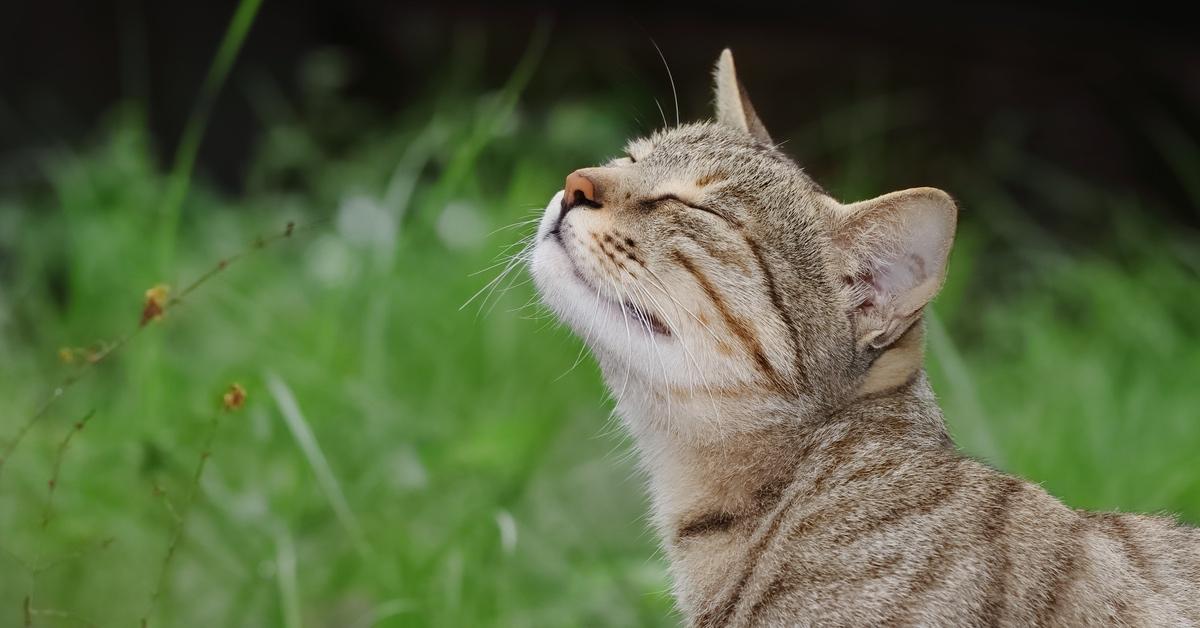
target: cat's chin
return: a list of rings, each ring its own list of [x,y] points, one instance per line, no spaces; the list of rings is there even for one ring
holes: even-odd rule
[[[627,341],[630,334],[643,334],[660,338],[671,338],[671,329],[652,313],[637,305],[608,297],[581,273],[562,242],[552,234],[547,234],[536,243],[531,263],[532,275],[544,302],[578,334],[590,343],[602,339],[606,328],[614,328]]]

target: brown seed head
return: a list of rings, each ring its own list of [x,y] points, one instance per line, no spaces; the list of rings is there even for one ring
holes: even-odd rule
[[[148,323],[160,319],[164,314],[169,290],[169,286],[165,284],[159,284],[145,291],[145,299],[140,324],[144,326]]]
[[[246,397],[246,391],[239,383],[232,383],[222,398],[222,404],[224,409],[231,412],[238,410],[244,405]]]

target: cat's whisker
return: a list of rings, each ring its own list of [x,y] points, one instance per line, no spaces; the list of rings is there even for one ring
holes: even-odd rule
[[[659,100],[655,96],[654,101],[660,113],[662,120],[663,124],[663,128],[667,128],[669,125],[663,109]]]
[[[689,365],[689,375],[695,369],[696,376],[692,378],[691,387],[695,388],[698,381],[709,397],[717,426],[720,427],[723,423],[721,411],[716,401],[711,387],[703,376],[703,369],[689,348],[685,337],[680,333],[678,337],[679,345],[682,350]],[[667,319],[670,326],[677,329],[678,327],[657,301],[644,287],[639,286],[645,296],[651,300],[662,316]]]
[[[494,278],[477,291],[458,308],[460,312],[481,295],[486,292],[489,296],[484,298],[485,303],[497,285],[516,267],[523,262],[527,262],[532,252],[534,242],[531,240],[516,254],[509,258],[504,269]]]
[[[540,305],[535,296],[521,305],[506,310],[506,313],[513,314],[518,314],[531,309],[540,310]],[[522,283],[527,283],[530,281],[528,280]]]
[[[678,96],[676,87],[670,67],[661,49],[655,40],[651,37],[651,42],[655,48],[666,69],[671,87],[675,106],[676,127],[680,124],[680,118]],[[664,127],[666,125],[664,119]]]
[[[486,237],[490,237],[495,235],[498,233],[527,225],[541,222],[542,218],[540,213],[537,215],[530,218],[520,220],[510,224],[499,227],[488,233]],[[539,208],[533,211],[543,211]]]
[[[632,354],[632,338],[629,327],[629,315],[626,311],[625,306],[625,296],[620,293],[620,285],[609,277],[608,282],[615,290],[615,299],[620,307],[626,332],[627,353]],[[621,390],[617,395],[618,399],[624,397],[629,382],[631,370],[627,368]],[[661,355],[659,360],[662,365]]]
[[[531,237],[523,241],[524,245],[520,251],[510,257],[504,270],[494,279],[482,288],[458,309],[461,310],[478,296],[480,292],[487,291],[485,296],[476,315],[478,317],[486,309],[489,314],[496,301],[492,301],[490,308],[488,304],[497,288],[517,267],[525,267],[531,259],[536,238]],[[508,286],[500,291],[501,296],[514,286],[510,282]],[[508,248],[512,248],[511,244]]]
[[[514,256],[504,255],[504,252],[502,252],[499,260],[479,270],[472,272],[467,276],[474,277],[492,270],[498,267],[505,266],[512,264],[514,260]],[[508,246],[506,250],[510,249],[517,244],[523,244],[528,247],[529,242],[519,242]],[[514,255],[519,257],[526,251],[521,251]],[[521,259],[518,261],[528,261],[528,259]]]
[[[694,388],[699,380],[701,386],[708,394],[713,411],[715,421],[720,428],[723,423],[721,413],[710,385],[704,379],[702,369],[690,350],[682,331],[661,305],[645,287],[634,282],[632,285],[640,291],[655,307],[657,313],[667,319],[668,326],[675,331],[677,342],[684,354],[689,366],[689,374],[691,374],[693,366],[698,379],[692,379],[691,386]]]
[[[591,337],[595,324],[599,317],[600,308],[593,308],[592,315],[589,325],[586,332],[581,336],[585,340],[585,344],[581,344],[580,348],[574,361],[570,367],[563,373],[554,379],[555,383],[575,370],[582,361],[587,348],[586,343],[592,341]],[[600,286],[595,286],[595,298],[598,303],[602,298]]]
[[[664,283],[653,270],[646,266],[645,269],[654,281],[650,284],[656,288],[672,301],[678,307],[686,313],[702,327],[712,338],[716,343],[721,341],[708,325],[693,312],[676,299],[666,288]]]
[[[511,257],[510,251],[519,247],[518,255],[530,254],[537,234],[536,231],[523,237],[516,241],[505,246],[497,255],[494,259],[498,261],[502,261]]]
[[[639,317],[638,319],[644,327],[649,337],[650,343],[656,354],[662,373],[662,377],[664,384],[668,384],[670,381],[668,374],[657,339],[657,335],[651,328],[648,322]],[[673,421],[673,407],[671,395],[665,395],[667,403],[667,419],[666,424],[669,431]],[[629,371],[627,371],[626,381],[627,380]],[[624,314],[624,307],[622,304],[622,310]]]
[[[502,280],[504,276],[507,272],[507,268],[479,289],[461,305],[458,309],[460,311],[466,308],[471,303],[495,284]]]
[[[495,299],[493,299],[484,313],[486,315],[490,315],[502,298],[512,290],[529,284],[533,281],[531,278],[527,278],[518,282],[514,279],[510,281],[510,283],[499,290]],[[516,277],[520,275],[518,274],[513,276]]]

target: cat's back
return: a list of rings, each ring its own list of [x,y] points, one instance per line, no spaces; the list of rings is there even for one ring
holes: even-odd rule
[[[747,545],[747,575],[736,601],[722,613],[699,617],[696,625],[823,625],[1056,626],[1107,625],[1146,626],[1200,626],[1200,531],[1162,517],[1073,511],[1032,483],[1006,475],[946,448],[892,456],[885,443],[872,453],[799,475],[772,518],[768,515]]]

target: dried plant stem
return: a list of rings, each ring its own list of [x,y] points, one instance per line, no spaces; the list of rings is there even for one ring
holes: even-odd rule
[[[209,428],[205,436],[202,449],[184,502],[178,511],[171,506],[168,499],[166,503],[174,519],[170,540],[160,568],[159,574],[146,612],[141,620],[141,627],[146,627],[165,588],[170,566],[181,544],[187,517],[200,489],[200,482],[206,465],[211,455],[211,450],[223,416],[229,412],[226,408],[222,408],[215,413],[209,424]]]
[[[97,354],[91,357],[77,370],[59,383],[6,444],[0,454],[0,477],[5,465],[27,434],[48,412],[53,405],[74,385],[94,371],[114,354],[135,339],[148,325],[149,320],[143,319],[136,327]],[[257,238],[247,247],[231,256],[219,260],[214,266],[194,280],[162,305],[160,316],[182,304],[184,299],[233,264],[275,243],[324,224],[327,220],[320,220],[300,226],[290,221],[283,230],[270,236]]]
[[[144,326],[139,326],[91,358],[75,372],[65,378],[59,383],[18,431],[6,444],[0,455],[0,473],[1,475],[5,464],[21,441],[37,422],[45,416],[53,404],[72,386],[91,372],[99,364],[107,360],[110,355],[124,346],[141,332]]]
[[[69,560],[81,557],[94,551],[107,549],[112,543],[114,539],[106,538],[95,544],[89,543],[81,550],[64,555],[35,566],[9,550],[0,546],[0,552],[8,556],[27,572],[35,585],[38,575]],[[22,605],[23,626],[32,627],[34,616],[56,617],[62,619],[68,619],[89,626],[94,626],[94,623],[76,614],[63,610],[35,607],[33,600],[33,586],[23,598]]]
[[[47,526],[53,514],[53,500],[59,480],[62,465],[65,454],[73,437],[85,428],[87,424],[95,414],[94,408],[73,425],[71,430],[65,435],[58,447],[53,465],[52,476],[48,483],[48,493],[41,523],[43,529]]]

